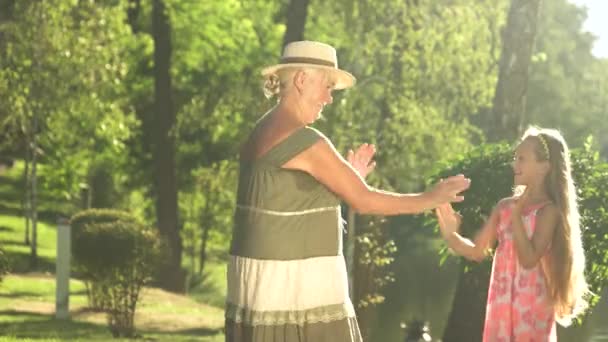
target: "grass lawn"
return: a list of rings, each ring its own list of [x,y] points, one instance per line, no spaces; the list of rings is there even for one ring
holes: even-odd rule
[[[40,203],[41,210],[47,212],[38,223],[38,241],[37,245],[38,263],[34,268],[30,263],[30,247],[24,244],[24,222],[20,210],[21,184],[19,180],[23,167],[22,163],[16,163],[15,167],[0,178],[0,245],[8,255],[12,273],[6,276],[0,284],[0,341],[128,341],[124,339],[113,339],[107,327],[105,314],[88,309],[84,283],[76,278],[70,281],[70,320],[58,320],[54,318],[55,304],[55,287],[56,225],[54,221],[57,209],[63,206],[60,199],[52,199],[41,194]],[[215,342],[224,341],[223,328],[223,306],[225,295],[225,264],[210,263],[207,268],[205,281],[188,296],[181,296],[155,288],[144,288],[136,311],[136,328],[143,341],[200,341]]]
[[[15,161],[14,166],[2,175],[0,175],[0,212],[4,214],[15,216],[23,216],[23,211],[21,202],[24,196],[23,175],[24,166],[24,161]],[[74,203],[70,203],[60,194],[54,193],[50,193],[44,186],[47,170],[45,164],[38,164],[38,193],[37,208],[39,219],[55,221],[57,217],[57,213],[63,213],[68,212],[74,208]]]
[[[105,314],[89,310],[86,306],[86,297],[84,284],[76,279],[70,282],[70,320],[54,320],[55,300],[55,281],[53,277],[45,274],[29,274],[17,275],[13,274],[6,277],[0,287],[0,330],[5,337],[0,337],[0,341],[21,341],[29,339],[39,341],[118,341],[113,339],[105,324]],[[224,341],[221,329],[223,325],[223,313],[221,309],[207,305],[201,304],[190,298],[173,294],[155,288],[145,288],[136,315],[136,326],[143,339],[150,341]]]
[[[8,255],[11,266],[13,272],[22,273],[31,270],[30,263],[30,247],[24,244],[24,221],[22,217],[4,215],[0,214],[0,244]],[[37,227],[37,244],[38,264],[35,270],[41,272],[54,272],[55,268],[55,259],[56,253],[55,249],[56,241],[56,228],[45,222],[39,221]]]
[[[72,279],[70,285],[70,307],[71,319],[66,321],[54,319],[55,301],[55,281],[53,272],[55,268],[55,226],[42,222],[38,225],[38,249],[39,261],[35,272],[27,272],[30,268],[29,247],[23,244],[23,220],[19,217],[0,215],[0,243],[8,255],[13,273],[7,276],[0,284],[0,341],[96,341],[114,340],[106,326],[105,314],[88,310],[84,284],[76,279]],[[146,341],[223,341],[223,311],[221,307],[223,303],[222,289],[224,266],[211,264],[206,284],[190,297],[177,295],[153,288],[145,288],[136,313],[136,326],[138,331]]]

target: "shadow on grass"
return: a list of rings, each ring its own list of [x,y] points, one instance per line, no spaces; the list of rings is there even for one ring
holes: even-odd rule
[[[139,330],[139,334],[140,332],[145,338],[146,334],[162,335],[171,335],[176,336],[174,335],[189,336],[200,336],[198,337],[207,336],[214,336],[222,332],[223,329],[198,328],[197,328],[192,329],[188,329],[172,331],[168,332],[149,330],[143,331]]]
[[[13,291],[10,293],[0,293],[0,298],[7,298],[14,299],[22,297],[28,297],[30,298],[35,297],[39,297],[40,293],[39,292],[29,291],[20,291],[22,292],[17,291]],[[1,311],[0,314],[2,314]]]
[[[60,208],[56,208],[43,202],[40,207],[37,211],[39,221],[49,223],[52,227],[58,219],[62,217],[69,217],[69,215],[63,213],[69,213],[71,209],[67,204]],[[4,215],[10,216],[21,217],[23,216],[23,210],[20,206],[14,205],[8,202],[4,201],[5,202],[0,201],[0,213]],[[56,200],[52,200],[51,203],[57,202]]]
[[[0,184],[5,184],[13,186],[15,188],[17,188],[22,187],[23,181],[21,178],[13,177],[2,176],[1,178],[0,176]]]
[[[97,324],[74,320],[59,320],[50,315],[41,314],[11,310],[0,310],[0,330],[6,336],[35,339],[42,338],[55,338],[63,340],[81,340],[85,341],[98,340],[112,340],[112,336],[105,324]],[[199,341],[203,337],[217,336],[222,333],[222,329],[197,328],[172,331],[165,331],[141,329],[136,329],[139,336],[138,340],[155,341],[171,341],[175,340],[184,341]]]
[[[73,339],[81,339],[104,338],[111,339],[111,335],[105,326],[85,322],[69,320],[59,320],[49,315],[40,314],[10,310],[2,310],[0,313],[0,330],[5,335],[20,338],[50,338]]]
[[[9,293],[0,293],[0,298],[18,299],[19,298],[37,298],[41,295],[40,291],[12,291]],[[70,296],[86,296],[86,290],[80,290],[78,291],[70,291]]]
[[[36,267],[32,267],[31,262],[31,258],[30,254],[26,252],[12,251],[5,251],[9,261],[11,273],[17,273],[40,272],[46,272],[55,273],[55,260],[50,258],[39,256],[38,257],[37,263]]]
[[[225,303],[225,284],[223,284],[217,280],[217,267],[213,269],[208,267],[206,271],[202,274],[195,274],[190,276],[189,283],[189,296],[197,301],[197,302],[202,303],[222,309],[224,309]],[[222,271],[222,277],[225,275]]]
[[[14,228],[6,226],[0,226],[0,232],[7,232],[11,231],[11,232],[15,230]]]
[[[10,246],[24,247],[25,248],[30,246],[26,244],[22,241],[10,240],[0,240],[0,243],[3,247]],[[0,229],[2,229],[1,226]]]

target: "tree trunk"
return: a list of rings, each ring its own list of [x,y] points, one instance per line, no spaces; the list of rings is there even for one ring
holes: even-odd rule
[[[107,162],[103,161],[101,162],[93,162],[89,172],[88,185],[81,188],[80,192],[82,209],[93,208],[110,208],[114,207],[116,202],[115,197],[115,186],[111,171]]]
[[[283,47],[289,43],[295,41],[299,41],[304,40],[304,33],[307,14],[307,10],[309,2],[309,0],[291,0],[287,9],[286,20],[286,29],[283,41]]]
[[[202,277],[204,270],[204,266],[205,268],[207,254],[206,253],[206,248],[208,240],[209,232],[211,228],[211,226],[209,223],[205,224],[206,223],[202,222],[203,234],[201,238],[201,245],[199,255],[199,267],[198,272]]]
[[[30,194],[29,168],[30,160],[29,138],[26,134],[25,158],[24,159],[23,184],[24,194],[22,197],[22,208],[24,216],[24,223],[25,227],[24,242],[25,246],[30,244]]]
[[[195,229],[190,229],[190,234],[188,238],[190,242],[190,247],[184,252],[189,254],[190,258],[190,263],[189,276],[196,274],[196,256],[197,258],[196,251],[196,233]],[[189,212],[194,213],[196,208],[195,203],[195,197],[193,194],[190,198],[190,208]],[[188,289],[190,286],[190,282],[188,282]]]
[[[32,239],[30,247],[31,247],[31,256],[30,265],[33,271],[38,267],[37,246],[37,160],[38,150],[37,141],[38,119],[38,114],[37,112],[38,108],[34,109],[32,121],[32,144],[31,149],[32,163],[31,186],[30,215],[32,223]]]
[[[185,274],[181,267],[182,242],[179,234],[178,213],[178,199],[176,179],[175,144],[172,131],[175,123],[175,116],[172,99],[172,92],[170,72],[171,56],[170,22],[163,0],[154,0],[152,17],[154,45],[155,105],[155,142],[153,148],[153,156],[156,199],[157,224],[170,249],[170,255],[166,264],[161,269],[160,286],[167,290],[175,292],[185,292]]]
[[[506,26],[503,32],[503,43],[499,68],[499,76],[496,88],[491,119],[488,125],[487,136],[490,141],[497,141],[505,139],[511,141],[517,138],[522,131],[525,120],[525,111],[527,87],[530,65],[537,28],[540,5],[541,0],[512,0]]]
[[[461,271],[453,301],[452,308],[444,333],[442,341],[447,342],[454,342],[467,341],[474,342],[481,341],[482,337],[485,314],[485,309],[491,266],[490,262],[487,261],[479,265],[474,265],[467,273]]]
[[[141,11],[141,0],[129,0],[128,2],[127,15],[127,21],[133,33],[135,33],[139,32],[139,26],[137,25],[137,21],[139,17],[139,15]]]
[[[32,238],[30,246],[31,250],[30,259],[30,266],[33,271],[38,267],[37,242],[37,194],[37,165],[39,149],[38,144],[39,117],[44,109],[40,102],[43,89],[38,79],[34,79],[32,85],[32,89],[30,101],[30,108],[32,117],[30,122],[28,122],[30,130],[26,136],[28,141],[31,159],[31,176],[30,180],[31,184],[30,196],[30,213],[32,234]],[[39,54],[40,50],[35,49],[33,55],[33,65],[32,72],[37,75],[41,70]],[[43,33],[46,22],[46,14],[39,5],[36,9],[36,15],[39,19],[40,26]]]
[[[210,203],[214,203],[217,199],[212,195],[213,193],[211,187],[212,186],[208,186],[206,191],[205,206],[201,213],[200,218],[200,224],[203,230],[201,240],[201,245],[199,257],[199,268],[198,272],[202,277],[207,256],[206,250],[209,234],[213,224],[211,221],[211,207]]]

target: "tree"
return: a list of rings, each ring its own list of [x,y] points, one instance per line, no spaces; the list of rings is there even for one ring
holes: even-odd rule
[[[502,38],[502,50],[500,59],[498,80],[494,97],[492,111],[492,122],[487,136],[490,141],[498,141],[502,139],[513,140],[521,133],[523,127],[528,85],[529,69],[537,30],[540,4],[541,0],[512,0]]]
[[[289,43],[295,41],[299,41],[304,40],[304,33],[306,22],[309,0],[290,0],[289,5],[287,9],[286,16],[286,27],[285,34],[283,40],[283,47]]]
[[[155,106],[155,141],[153,145],[153,154],[156,201],[157,223],[163,237],[167,239],[170,250],[170,262],[164,267],[160,276],[161,286],[165,289],[177,292],[184,292],[185,276],[181,267],[182,251],[182,243],[179,231],[178,204],[178,197],[175,158],[175,142],[173,130],[176,118],[172,97],[171,74],[171,27],[164,0],[154,0],[152,20],[154,44]]]
[[[183,247],[190,253],[191,261],[190,273],[195,282],[190,282],[189,286],[197,286],[196,281],[205,279],[206,265],[211,261],[218,259],[222,260],[230,240],[231,226],[234,210],[236,191],[237,169],[236,160],[224,160],[213,164],[209,167],[202,167],[193,171],[193,176],[197,182],[191,192],[185,192],[181,198],[180,206],[184,214],[184,236],[188,236]]]
[[[31,166],[25,176],[29,189],[26,193],[25,206],[30,212],[25,217],[32,217],[32,261],[36,261],[36,229],[38,192],[55,195],[66,200],[66,204],[44,203],[55,211],[67,214],[77,205],[71,201],[79,195],[79,185],[85,182],[90,164],[100,156],[112,156],[118,162],[123,140],[129,137],[129,107],[124,105],[121,82],[125,72],[123,58],[130,44],[120,14],[123,10],[120,4],[104,6],[93,3],[79,2],[46,1],[42,2],[16,2],[12,10],[12,18],[0,29],[4,39],[0,67],[0,84],[7,84],[7,91],[2,98],[2,106],[9,114],[2,123],[2,128],[10,133],[12,146],[21,146],[32,159]],[[45,178],[39,183],[36,175],[38,161],[45,164]]]
[[[605,132],[608,128],[608,94],[606,90],[608,83],[608,62],[594,57],[591,52],[594,39],[590,33],[582,31],[583,25],[586,15],[584,10],[565,0],[559,1],[543,1],[541,10],[544,14],[540,18],[534,54],[532,59],[528,89],[528,100],[526,106],[526,122],[560,129],[572,146],[581,146],[591,133],[601,145],[606,146]]]
[[[195,238],[191,234],[194,223],[200,229],[198,218],[193,221],[191,213],[198,210],[197,203],[205,203],[209,194],[194,194],[198,189],[194,170],[211,168],[215,163],[234,160],[240,142],[255,121],[254,117],[265,110],[266,102],[261,92],[258,68],[276,57],[282,34],[281,25],[272,21],[268,14],[277,12],[278,3],[262,1],[245,2],[234,0],[219,2],[203,2],[196,0],[164,1],[164,9],[170,23],[171,39],[170,72],[171,100],[175,117],[174,125],[170,132],[175,145],[176,183],[179,194],[179,216],[185,219],[177,221],[185,228],[180,230],[185,248],[198,247],[198,241],[186,241]],[[156,170],[154,158],[158,133],[156,115],[150,115],[158,107],[151,101],[153,97],[154,71],[149,69],[152,58],[146,51],[154,51],[143,38],[142,43],[137,47],[128,81],[129,92],[141,124],[131,145],[130,183],[156,199],[160,194],[156,187],[155,175],[148,174],[148,169]],[[153,21],[148,15],[154,12],[151,5],[142,1],[140,13],[135,23],[137,37],[149,37],[153,34],[145,23]],[[223,221],[226,209],[214,205],[208,214],[216,220]],[[198,196],[193,208],[190,200]]]

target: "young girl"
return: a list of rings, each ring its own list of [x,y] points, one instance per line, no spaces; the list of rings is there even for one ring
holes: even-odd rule
[[[585,265],[576,200],[576,192],[571,175],[569,152],[563,137],[557,130],[529,128],[516,148],[513,165],[516,195],[502,200],[497,204],[488,220],[472,241],[459,235],[460,217],[447,203],[436,210],[441,232],[451,249],[468,259],[481,261],[498,240],[494,258],[488,294],[483,336],[483,341],[556,341],[555,321],[565,325],[585,308],[586,303],[583,297],[587,291],[587,285],[583,274]]]

